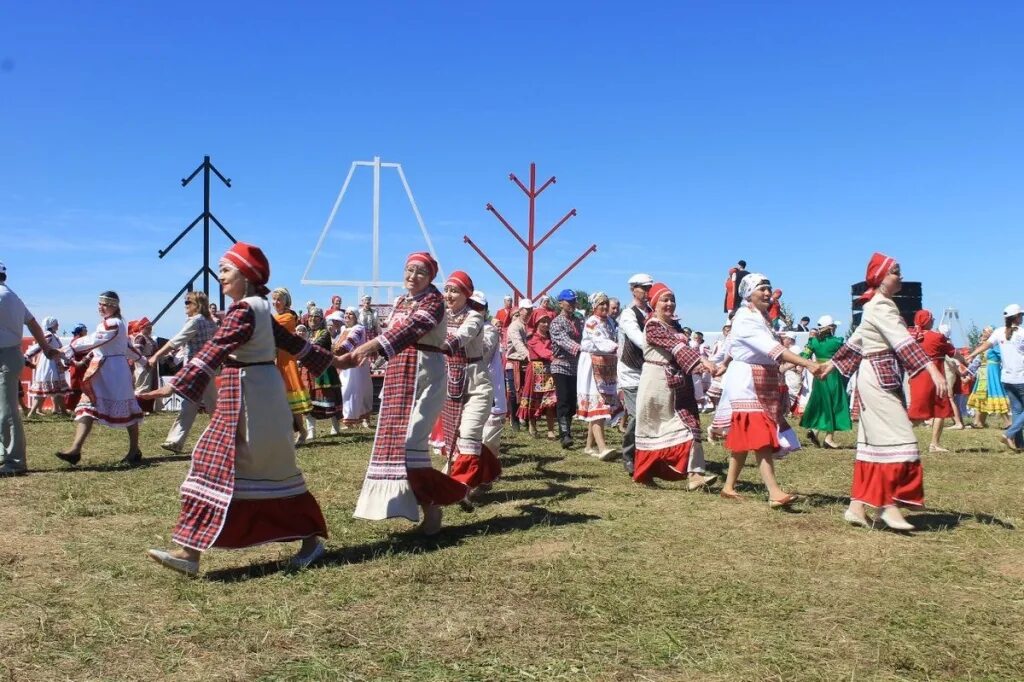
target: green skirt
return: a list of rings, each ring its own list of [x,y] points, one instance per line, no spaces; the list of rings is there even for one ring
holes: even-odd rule
[[[848,397],[839,373],[834,371],[823,380],[814,377],[812,384],[811,394],[801,419],[800,426],[811,430],[827,432],[852,430]]]

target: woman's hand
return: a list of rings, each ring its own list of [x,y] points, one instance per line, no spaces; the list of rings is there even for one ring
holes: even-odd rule
[[[152,400],[169,397],[173,394],[173,390],[170,384],[165,384],[158,389],[136,393],[136,398],[142,400]]]
[[[946,382],[944,373],[937,369],[933,364],[929,363],[927,369],[932,379],[936,389],[936,396],[939,400],[943,400],[949,396],[948,387]]]
[[[333,356],[332,365],[337,369],[344,370],[353,368],[361,364],[353,358],[354,353],[346,353],[344,354]]]

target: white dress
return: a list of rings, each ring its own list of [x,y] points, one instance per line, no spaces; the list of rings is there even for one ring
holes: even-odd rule
[[[369,362],[365,361],[358,366],[340,371],[340,376],[342,385],[343,413],[344,420],[349,423],[357,422],[370,417],[373,403],[372,381]],[[356,348],[367,340],[365,329],[360,323],[348,328],[343,344],[347,347]]]
[[[136,361],[144,360],[130,345],[125,324],[120,318],[110,317],[100,322],[93,334],[74,340],[70,348],[81,355],[92,351],[92,359],[83,377],[83,395],[75,411],[75,420],[94,419],[107,426],[118,428],[126,428],[142,421],[143,414],[134,393],[134,380],[128,361],[129,356]]]
[[[59,359],[49,359],[42,353],[39,344],[34,344],[26,351],[26,359],[30,359],[35,356],[39,356],[35,363],[29,390],[30,398],[43,398],[67,393],[69,389],[64,370]],[[45,336],[48,345],[52,348],[60,350],[62,346],[59,338],[52,332],[46,331]]]
[[[581,338],[577,377],[577,419],[589,422],[613,419],[622,412],[617,396],[617,352],[618,346],[615,334],[607,319],[592,315],[585,322]]]

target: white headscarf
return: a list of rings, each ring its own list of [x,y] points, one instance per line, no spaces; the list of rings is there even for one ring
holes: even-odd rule
[[[761,273],[750,273],[741,280],[739,288],[739,295],[745,301],[750,299],[754,291],[759,287],[765,285],[771,285],[767,276]]]
[[[56,327],[58,327],[58,321],[55,317],[46,316],[43,321],[43,326],[42,324],[44,330],[56,332]]]
[[[602,303],[610,301],[607,294],[601,291],[596,291],[589,296],[589,301],[592,308],[596,307]]]

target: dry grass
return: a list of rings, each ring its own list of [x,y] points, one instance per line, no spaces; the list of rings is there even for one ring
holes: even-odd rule
[[[300,450],[300,460],[332,530],[328,561],[300,575],[285,574],[280,563],[295,546],[208,552],[200,580],[187,580],[146,560],[146,548],[167,545],[187,460],[155,455],[170,421],[159,416],[144,423],[143,441],[156,463],[133,471],[108,467],[125,453],[124,433],[97,428],[79,471],[69,471],[50,454],[70,441],[71,423],[46,420],[29,423],[31,477],[0,480],[3,533],[0,537],[0,669],[7,679],[260,679],[573,680],[1024,679],[1024,544],[1019,531],[1024,459],[994,447],[996,430],[946,434],[952,454],[925,456],[928,511],[912,515],[922,531],[910,536],[846,527],[841,517],[849,487],[852,453],[805,450],[778,468],[785,487],[810,495],[796,513],[771,512],[751,467],[744,475],[750,500],[737,504],[668,484],[652,490],[632,485],[618,463],[606,464],[525,435],[505,437],[506,477],[475,513],[447,510],[443,535],[433,540],[412,535],[406,522],[372,523],[351,519],[371,443],[369,432],[348,433]],[[718,470],[726,455],[714,444],[707,452]]]

